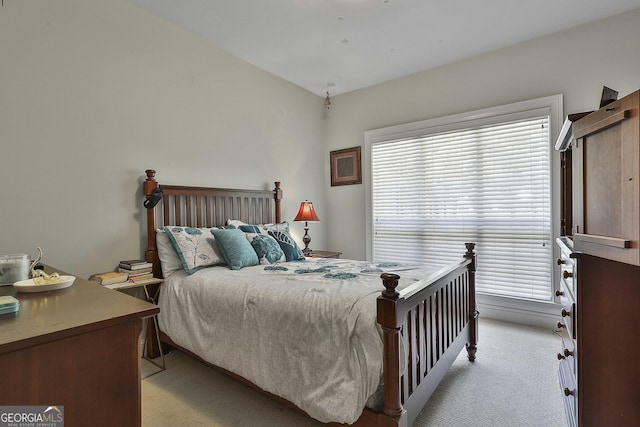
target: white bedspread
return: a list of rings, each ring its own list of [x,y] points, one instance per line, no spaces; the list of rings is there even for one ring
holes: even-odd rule
[[[183,272],[175,272],[161,285],[159,323],[161,329],[179,345],[195,353],[209,362],[244,377],[264,390],[287,399],[321,422],[353,423],[359,418],[368,399],[380,385],[382,370],[382,333],[376,322],[376,299],[383,288],[380,277],[381,271],[397,271],[401,276],[401,288],[426,276],[424,269],[418,270],[395,264],[382,265],[345,260],[312,258],[308,260],[278,264],[273,271],[262,265],[233,271],[225,267],[206,268],[188,276]]]

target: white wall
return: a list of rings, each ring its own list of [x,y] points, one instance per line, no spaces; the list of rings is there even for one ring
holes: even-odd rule
[[[145,168],[156,168],[159,183],[222,187],[271,189],[275,180],[281,180],[284,192],[283,218],[292,221],[301,200],[313,200],[322,219],[327,217],[324,192],[323,107],[321,98],[258,69],[223,52],[121,0],[60,0],[52,1],[5,1],[0,11],[0,204],[0,254],[24,252],[35,255],[37,246],[44,248],[44,262],[82,277],[113,269],[119,260],[143,256],[144,246],[142,235],[145,228],[141,186]],[[314,223],[311,233],[315,246],[323,247],[326,222]],[[302,224],[294,223],[294,234],[301,242]]]
[[[565,114],[597,109],[603,84],[617,90],[621,97],[640,88],[640,9],[467,60],[333,98],[325,133],[325,169],[329,170],[329,151],[364,144],[364,131],[372,129],[481,109],[550,95],[563,94]],[[331,249],[342,251],[345,257],[359,259],[366,258],[364,218],[365,214],[364,184],[330,188],[330,176],[325,175],[326,202],[329,207],[327,246]]]

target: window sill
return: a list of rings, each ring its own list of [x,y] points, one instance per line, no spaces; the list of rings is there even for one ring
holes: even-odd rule
[[[560,318],[561,305],[553,302],[541,302],[483,294],[477,294],[476,298],[480,316],[493,319],[534,326],[557,329],[556,325]]]

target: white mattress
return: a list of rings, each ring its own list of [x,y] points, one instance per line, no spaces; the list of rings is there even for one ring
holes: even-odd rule
[[[274,271],[263,265],[233,271],[225,267],[214,267],[201,270],[190,276],[181,271],[171,274],[160,288],[159,327],[176,343],[213,364],[244,377],[264,390],[287,399],[321,422],[353,423],[358,419],[368,400],[381,385],[382,365],[382,333],[376,322],[376,299],[383,288],[380,277],[381,271],[397,271],[401,276],[401,288],[425,277],[428,270],[393,264],[382,265],[345,260],[312,258],[308,260],[278,264]]]

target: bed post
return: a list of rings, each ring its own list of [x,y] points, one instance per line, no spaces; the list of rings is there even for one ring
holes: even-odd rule
[[[471,260],[471,264],[468,266],[469,276],[469,300],[470,320],[469,324],[470,328],[469,333],[469,341],[466,345],[468,356],[468,360],[473,362],[476,357],[478,335],[477,337],[479,312],[477,308],[475,293],[476,254],[474,253],[475,243],[465,243],[467,251],[463,257]]]
[[[156,243],[155,220],[155,209],[152,207],[146,209],[147,215],[147,247],[145,255],[146,261],[153,263],[153,271],[154,277],[162,277],[160,267]],[[155,179],[156,170],[149,169],[145,171],[147,177],[143,185],[143,191],[146,199],[150,200],[155,189],[159,188],[159,184]]]
[[[396,290],[400,276],[392,273],[383,273],[381,276],[385,289],[377,299],[377,322],[381,325],[383,332],[383,355],[384,395],[383,412],[396,421],[398,426],[407,426],[407,417],[401,401],[400,378],[400,336],[401,326],[404,319],[398,319],[397,305],[399,294]]]
[[[273,222],[277,223],[281,222],[281,208],[280,206],[283,195],[282,191],[280,188],[281,181],[276,181],[274,191],[273,189],[275,204],[275,221]]]

